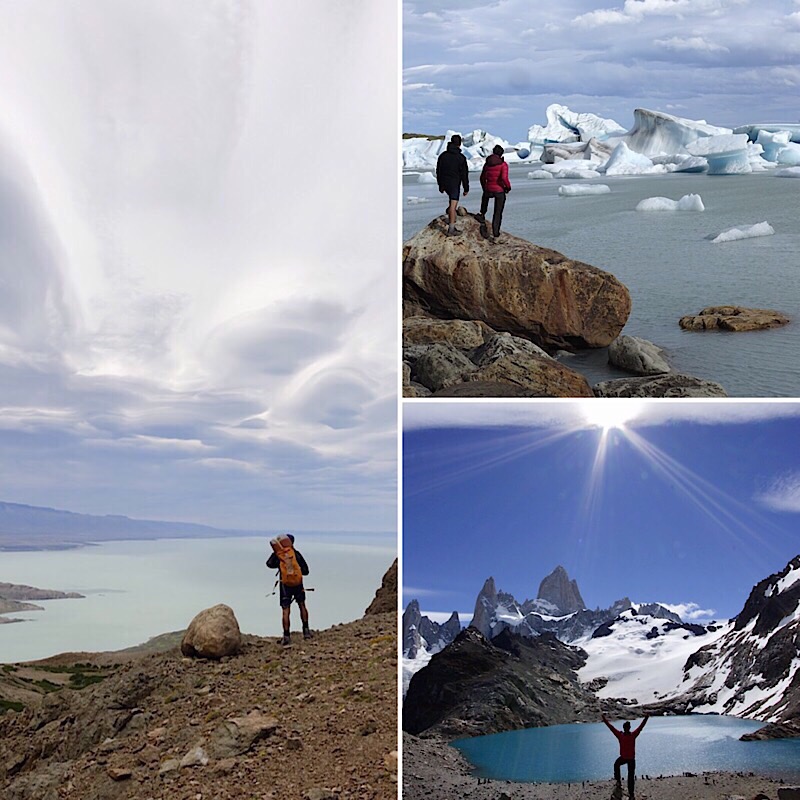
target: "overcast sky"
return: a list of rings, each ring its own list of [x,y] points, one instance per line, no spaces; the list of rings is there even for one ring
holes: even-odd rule
[[[621,428],[604,431],[597,424],[598,403],[563,402],[406,404],[404,408],[403,544],[404,600],[419,599],[422,610],[446,616],[454,610],[471,616],[479,590],[488,576],[521,602],[536,596],[540,581],[558,565],[564,566],[590,608],[605,607],[627,594],[633,602],[660,602],[678,608],[685,618],[728,617],[739,613],[752,587],[800,553],[800,457],[796,444],[800,436],[800,403],[701,403],[650,400],[633,407],[639,412]],[[615,401],[629,411],[634,400]]]
[[[116,513],[248,528],[389,529],[395,526],[396,422],[396,238],[397,23],[394,7],[359,0],[335,4],[196,0],[34,1],[0,5],[0,499],[95,513]],[[357,133],[357,147],[343,146]]]
[[[553,102],[614,119],[626,128],[633,123],[633,109],[641,107],[730,127],[745,123],[771,121],[800,122],[797,98],[800,88],[800,4],[795,0],[569,0],[556,3],[532,3],[528,0],[405,0],[403,4],[404,50],[404,131],[443,134],[448,128],[469,131],[480,127],[514,142],[526,139],[529,125],[545,123],[544,109]]]

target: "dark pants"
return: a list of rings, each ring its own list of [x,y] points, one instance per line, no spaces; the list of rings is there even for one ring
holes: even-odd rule
[[[628,776],[627,780],[628,786],[628,793],[631,798],[634,794],[635,772],[635,759],[626,759],[620,756],[614,763],[614,775],[615,779],[619,784],[621,781],[621,767],[624,763],[628,765]]]
[[[506,197],[506,192],[499,192],[491,193],[484,191],[482,197],[480,213],[485,217],[488,210],[489,200],[493,199],[494,203],[492,222],[492,232],[495,237],[499,236]]]

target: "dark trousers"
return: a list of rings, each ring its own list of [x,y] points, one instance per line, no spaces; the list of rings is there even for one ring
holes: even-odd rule
[[[506,198],[505,192],[499,192],[491,193],[484,191],[482,196],[480,213],[485,217],[488,210],[489,199],[494,199],[494,207],[492,221],[492,232],[495,237],[499,236],[502,220],[503,211]]]
[[[614,763],[614,776],[617,783],[621,783],[621,767],[624,763],[628,765],[628,776],[627,780],[628,786],[628,793],[631,798],[634,794],[635,772],[635,759],[626,759],[620,756]]]

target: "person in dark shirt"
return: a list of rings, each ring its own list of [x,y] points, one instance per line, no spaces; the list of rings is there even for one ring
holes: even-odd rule
[[[312,636],[309,626],[309,619],[306,604],[306,594],[302,582],[296,586],[286,586],[281,580],[280,584],[279,599],[282,614],[283,636],[281,643],[285,646],[290,645],[290,608],[292,601],[296,600],[299,608],[304,638],[308,639]],[[293,550],[303,576],[309,575],[309,567],[298,549]],[[266,563],[267,569],[280,569],[280,560],[274,551],[269,557]],[[287,534],[293,545],[295,538],[292,534]]]
[[[628,767],[628,798],[634,798],[635,768],[635,740],[649,719],[649,715],[645,715],[642,722],[635,730],[631,732],[631,723],[627,721],[623,723],[623,728],[621,732],[609,722],[605,714],[602,714],[602,720],[619,741],[620,754],[614,764],[614,775],[617,785],[621,788],[621,766],[626,763]]]
[[[448,216],[448,235],[452,236],[462,233],[455,228],[456,219],[456,213],[460,192],[462,185],[465,198],[469,192],[468,164],[466,158],[461,151],[462,137],[454,133],[445,151],[441,153],[437,161],[436,174],[439,191],[448,195],[449,203],[447,212]]]

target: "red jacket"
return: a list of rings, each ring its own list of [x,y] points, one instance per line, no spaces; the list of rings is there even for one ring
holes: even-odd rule
[[[634,730],[627,734],[617,729],[607,721],[603,720],[606,725],[614,734],[619,741],[620,753],[620,757],[624,759],[635,759],[635,741],[648,719],[646,717],[641,724]]]
[[[508,166],[500,155],[491,154],[486,160],[480,178],[481,185],[484,191],[490,193],[508,192],[512,188],[509,179]]]

